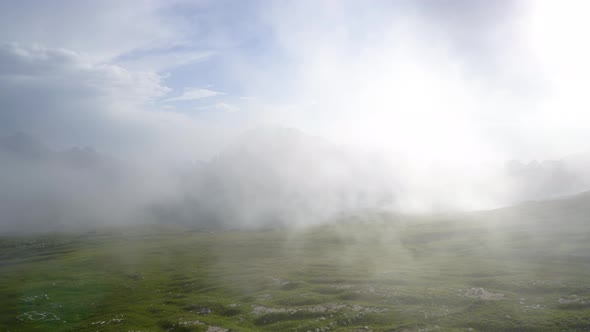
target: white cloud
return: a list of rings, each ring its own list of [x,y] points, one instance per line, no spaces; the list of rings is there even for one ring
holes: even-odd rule
[[[445,161],[460,163],[487,160],[503,161],[512,158],[552,158],[590,148],[588,131],[583,128],[588,116],[583,111],[589,105],[584,89],[588,71],[588,47],[583,42],[587,25],[582,16],[588,4],[569,0],[562,5],[549,1],[533,1],[516,4],[477,2],[468,6],[428,4],[401,6],[377,2],[367,6],[346,2],[314,2],[298,1],[272,7],[264,16],[275,33],[281,54],[289,54],[287,62],[271,62],[259,67],[243,65],[238,72],[245,88],[243,94],[257,96],[261,103],[268,99],[277,104],[310,105],[285,112],[270,110],[266,113],[258,111],[259,119],[268,118],[334,139],[364,146],[388,149],[392,155],[406,154],[419,163]]]
[[[155,98],[168,93],[169,89],[162,84],[158,75],[150,72],[132,71],[120,66],[108,64],[96,64],[87,56],[70,50],[49,48],[38,46],[30,46],[12,43],[0,45],[0,81],[3,86],[2,93],[3,102],[20,102],[27,103],[32,98],[27,98],[27,93],[36,92],[35,96],[50,99],[65,106],[85,100],[94,99],[99,99],[103,101],[115,101],[126,106],[134,105],[139,106],[150,102]]]
[[[129,70],[117,65],[97,64],[83,55],[68,50],[10,44],[0,46],[0,134],[10,134],[17,131],[26,132],[65,147],[73,145],[92,146],[99,150],[130,158],[149,155],[154,159],[167,157],[176,158],[183,155],[187,158],[197,157],[202,153],[211,153],[217,148],[215,144],[195,149],[194,143],[202,140],[206,135],[211,143],[220,135],[186,115],[176,112],[161,112],[155,109],[154,101],[171,91],[161,81],[161,77],[155,73]]]
[[[151,54],[140,56],[136,56],[129,59],[122,60],[116,62],[130,69],[160,72],[164,70],[199,62],[206,61],[216,54],[215,52],[209,51],[167,51],[156,54]]]
[[[208,108],[227,111],[241,109],[240,114],[250,123],[271,121],[299,128],[340,141],[381,148],[418,158],[437,159],[501,159],[530,152],[522,158],[551,157],[587,148],[586,111],[588,104],[584,88],[588,70],[587,60],[588,49],[582,41],[588,24],[582,19],[587,5],[573,1],[561,6],[549,1],[532,1],[514,11],[512,5],[476,3],[467,6],[415,5],[402,6],[377,2],[369,5],[341,2],[288,2],[279,6],[261,6],[252,17],[273,32],[272,37],[260,36],[265,61],[250,61],[244,47],[238,47],[220,57],[224,70],[215,81],[230,80],[243,97],[234,99],[231,104],[209,99],[226,93],[205,88],[189,88],[170,98],[158,72],[167,68],[205,60],[214,54],[206,49],[194,51],[195,45],[220,45],[210,41],[217,38],[229,41],[223,45],[237,45],[244,39],[238,24],[227,30],[219,17],[194,23],[202,30],[192,35],[184,17],[163,2],[150,1],[140,6],[109,1],[91,4],[56,5],[64,15],[46,15],[46,5],[24,2],[8,7],[0,3],[0,12],[9,13],[0,19],[0,40],[16,39],[26,43],[42,43],[53,47],[13,48],[11,56],[5,47],[0,67],[4,74],[4,90],[0,94],[12,104],[19,94],[21,102],[42,110],[40,99],[56,108],[73,109],[76,102],[80,109],[102,107],[113,109],[149,109],[156,98],[183,111],[195,106],[171,103],[179,101],[207,101]],[[190,47],[193,51],[175,51],[174,44]],[[299,107],[258,107],[266,105],[303,105]],[[199,36],[199,40],[185,41],[187,35]],[[232,122],[220,116],[216,122]],[[81,100],[100,100],[92,105]],[[52,25],[52,30],[35,28]],[[216,75],[206,69],[203,75]],[[30,98],[33,92],[43,98]],[[8,84],[7,73],[14,73]],[[29,26],[20,22],[36,22]]]
[[[198,99],[208,98],[220,95],[224,95],[225,93],[208,89],[202,88],[185,88],[185,91],[180,95],[176,97],[166,99],[167,102],[183,101],[200,100]]]
[[[187,23],[180,17],[168,17],[162,14],[169,6],[173,6],[176,1],[144,1],[140,3],[109,0],[93,2],[65,1],[42,2],[25,0],[16,2],[0,2],[0,13],[5,13],[0,21],[0,41],[13,41],[25,44],[42,44],[49,47],[68,49],[86,54],[96,61],[105,61],[134,50],[159,48],[176,45],[184,42],[182,31]]]
[[[201,106],[194,109],[199,110],[215,110],[227,112],[235,112],[240,110],[240,108],[236,106],[224,102],[220,102],[211,105]]]

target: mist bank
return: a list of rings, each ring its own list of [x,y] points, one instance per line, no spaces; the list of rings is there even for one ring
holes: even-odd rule
[[[210,160],[183,164],[154,162],[147,156],[140,159],[108,156],[89,148],[54,149],[38,139],[23,132],[0,138],[0,232],[46,231],[109,225],[149,224],[181,224],[204,228],[247,228],[314,225],[327,222],[341,216],[361,214],[365,211],[384,211],[406,213],[446,212],[493,208],[531,200],[542,200],[580,192],[590,188],[590,159],[583,156],[571,156],[557,161],[529,162],[512,161],[497,169],[482,170],[469,174],[436,167],[415,168],[411,163],[382,154],[339,145],[321,138],[307,135],[295,129],[278,127],[265,127],[248,131]]]

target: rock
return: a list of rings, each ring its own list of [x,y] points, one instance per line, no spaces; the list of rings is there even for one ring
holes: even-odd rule
[[[505,294],[489,292],[482,288],[471,288],[464,293],[466,297],[482,299],[483,300],[499,300],[503,298]]]
[[[22,321],[54,321],[61,320],[55,314],[48,312],[29,311],[15,317],[19,320]]]
[[[579,297],[576,295],[572,295],[568,297],[562,297],[557,300],[558,303],[563,304],[585,304],[588,302],[584,300],[585,299]]]

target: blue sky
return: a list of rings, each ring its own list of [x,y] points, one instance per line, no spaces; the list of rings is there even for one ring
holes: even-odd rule
[[[416,162],[459,164],[514,159],[553,158],[588,150],[588,117],[585,87],[590,69],[584,33],[590,28],[582,14],[589,6],[583,1],[433,1],[163,1],[3,1],[0,5],[0,134],[26,131],[58,146],[90,145],[117,155],[151,154],[174,159],[183,158],[208,159],[246,129],[266,125],[288,126],[341,143],[379,151]]]

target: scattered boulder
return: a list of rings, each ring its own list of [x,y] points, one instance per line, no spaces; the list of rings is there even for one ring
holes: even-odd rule
[[[211,308],[206,306],[204,306],[197,304],[191,304],[189,305],[184,307],[184,310],[197,313],[200,315],[204,315],[211,314],[212,312]]]
[[[564,297],[560,297],[557,301],[558,303],[567,305],[568,304],[578,304],[582,305],[590,303],[590,301],[588,301],[585,299],[576,295],[570,295],[572,296]]]
[[[56,321],[61,319],[54,314],[55,313],[45,312],[33,311],[29,311],[17,316],[16,318],[21,321],[25,322],[30,321]]]
[[[504,298],[504,294],[499,293],[495,293],[487,291],[480,287],[478,288],[472,288],[466,291],[465,294],[466,297],[482,299],[483,300],[499,300],[503,298]]]

